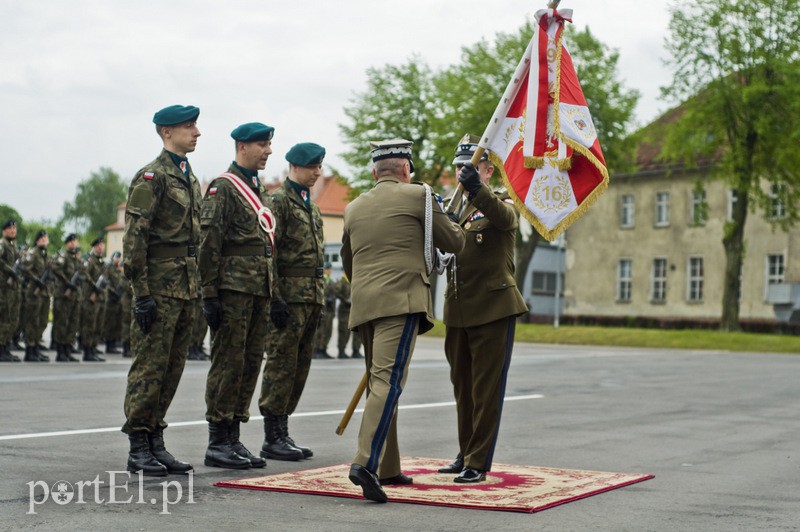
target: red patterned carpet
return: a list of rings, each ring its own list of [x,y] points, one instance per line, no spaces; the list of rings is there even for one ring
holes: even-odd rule
[[[494,464],[485,481],[474,485],[453,483],[454,474],[438,474],[437,469],[448,464],[446,460],[423,458],[402,458],[402,471],[414,478],[414,485],[400,487],[384,486],[389,502],[398,502],[492,510],[513,511],[531,513],[653,478],[647,474],[633,474],[498,464]],[[362,498],[361,490],[347,479],[350,463],[332,466],[216,483],[214,486],[355,498]]]

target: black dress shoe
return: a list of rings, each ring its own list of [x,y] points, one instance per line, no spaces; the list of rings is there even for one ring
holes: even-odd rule
[[[392,477],[382,479],[378,480],[381,485],[408,485],[413,484],[413,478],[401,473]]]
[[[381,487],[377,476],[359,464],[352,464],[349,473],[349,480],[354,484],[361,487],[364,498],[377,502],[384,503],[387,501],[387,496]]]
[[[464,468],[464,460],[463,456],[460,452],[453,462],[447,466],[438,469],[438,473],[460,473]]]
[[[466,467],[454,480],[454,482],[459,483],[475,483],[485,481],[486,477],[486,472],[472,468]]]

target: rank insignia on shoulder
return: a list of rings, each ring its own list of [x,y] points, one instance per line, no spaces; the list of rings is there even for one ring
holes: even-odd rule
[[[144,179],[151,180],[154,178],[154,172],[145,172],[143,176]]]
[[[216,195],[218,190],[217,187],[212,187],[208,189],[208,195]]]

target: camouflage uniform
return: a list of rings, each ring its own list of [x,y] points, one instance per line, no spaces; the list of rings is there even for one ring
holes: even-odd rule
[[[120,299],[121,315],[121,320],[120,335],[123,345],[123,356],[127,357],[131,356],[130,348],[131,330],[131,323],[133,318],[132,303],[132,290],[130,282],[123,275],[120,279],[120,285],[121,295]]]
[[[212,337],[211,362],[206,385],[206,420],[213,423],[248,422],[249,408],[258,378],[263,357],[269,318],[269,300],[273,250],[267,233],[260,227],[256,214],[241,193],[226,178],[216,178],[210,185],[203,202],[201,218],[202,238],[199,258],[203,298],[218,298],[222,311],[222,323]],[[239,178],[243,186],[251,188],[264,203],[267,198],[267,189],[256,181],[256,185],[233,163],[227,171]]]
[[[26,345],[33,347],[38,346],[47,324],[47,315],[43,314],[42,308],[46,306],[49,313],[49,295],[47,285],[42,280],[46,270],[50,269],[47,259],[47,249],[43,247],[33,246],[25,255],[22,265],[27,285],[24,291],[22,324]]]
[[[315,350],[321,354],[327,354],[327,347],[332,336],[332,330],[333,320],[336,309],[336,298],[335,289],[336,283],[330,276],[326,276],[324,292],[325,294],[325,302],[323,312],[318,325],[314,340]]]
[[[71,345],[74,341],[80,309],[80,296],[77,279],[73,285],[73,277],[81,268],[81,261],[75,252],[67,251],[58,255],[53,262],[53,271],[55,282],[53,305],[53,326],[52,333],[53,341],[58,344]]]
[[[124,274],[131,282],[134,297],[152,296],[157,306],[157,317],[150,333],[144,334],[138,325],[131,327],[131,342],[134,355],[129,372],[124,408],[126,419],[122,432],[129,433],[141,431],[151,432],[157,427],[166,428],[164,417],[177,389],[186,362],[199,282],[196,252],[200,237],[200,185],[187,165],[188,178],[164,149],[161,154],[137,173],[129,189],[123,245],[125,261]]]
[[[13,240],[3,236],[0,240],[0,311],[2,315],[0,322],[0,346],[5,346],[10,343],[18,325],[20,301],[20,287],[21,283],[20,274],[13,274],[14,266],[19,256]]]
[[[283,184],[269,196],[269,205],[276,218],[275,240],[276,244],[275,263],[277,276],[273,288],[272,298],[288,303],[290,315],[285,329],[277,329],[271,321],[268,326],[267,359],[264,370],[259,405],[261,415],[280,416],[292,414],[300,399],[310,368],[315,333],[324,301],[323,265],[323,232],[321,215],[318,206],[309,200],[308,206],[287,177]]]
[[[348,325],[352,303],[351,300],[351,289],[350,284],[344,276],[337,282],[336,289],[336,295],[339,300],[339,304],[337,317],[338,323],[338,333],[337,344],[340,358],[346,357],[345,352],[348,341],[351,336],[351,332]],[[360,337],[358,331],[352,331],[352,356],[358,357],[360,353],[361,343]]]
[[[90,250],[83,263],[83,282],[81,287],[82,297],[80,319],[80,340],[84,350],[92,350],[96,347],[99,340],[99,334],[102,321],[101,310],[104,306],[105,294],[95,286],[105,268],[103,258],[96,255]]]
[[[203,313],[202,304],[202,291],[197,299],[195,320],[193,325],[190,343],[190,347],[189,360],[208,360],[209,358],[203,350],[203,346],[209,327]]]
[[[121,286],[123,280],[123,276],[118,266],[111,264],[106,275],[107,283],[105,290],[105,302],[103,310],[103,324],[102,335],[107,345],[106,352],[118,352],[112,349],[121,338],[122,316],[121,297],[122,293]]]

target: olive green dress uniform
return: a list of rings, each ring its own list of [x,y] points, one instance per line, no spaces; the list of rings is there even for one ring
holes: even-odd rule
[[[259,404],[260,413],[265,416],[278,416],[291,415],[297,406],[304,388],[310,367],[314,345],[314,337],[324,302],[323,254],[324,244],[322,220],[319,208],[309,199],[307,204],[297,187],[287,177],[282,186],[271,193],[267,206],[272,210],[276,220],[275,237],[276,250],[274,261],[276,278],[273,287],[272,299],[288,302],[290,315],[287,326],[278,330],[271,321],[268,326],[267,357],[264,369]]]
[[[327,354],[327,347],[332,337],[333,321],[334,315],[336,311],[336,301],[335,288],[337,283],[329,276],[325,276],[324,282],[325,282],[324,290],[325,300],[322,314],[315,335],[314,343],[315,347],[315,351],[321,354]]]
[[[32,348],[38,346],[47,324],[47,318],[42,320],[43,313],[42,308],[46,305],[49,312],[49,295],[47,285],[41,281],[45,272],[49,267],[47,256],[47,251],[46,247],[33,246],[24,256],[22,267],[26,282],[23,299],[23,313],[21,317],[21,323],[26,344]]]
[[[339,301],[337,316],[338,323],[337,330],[338,334],[337,339],[337,344],[339,357],[346,357],[345,352],[347,344],[351,337],[351,332],[348,326],[352,303],[351,298],[351,289],[350,284],[345,277],[337,281],[336,290],[336,294]],[[358,357],[362,343],[359,335],[357,331],[353,331],[351,347],[353,356]]]
[[[55,343],[65,345],[70,345],[74,342],[80,310],[80,292],[77,284],[72,283],[73,277],[82,267],[80,258],[73,252],[67,250],[56,257],[53,266],[55,282],[53,302],[53,323],[52,336]]]
[[[400,458],[396,432],[398,400],[406,380],[408,366],[418,333],[423,334],[433,327],[432,304],[429,279],[423,254],[425,201],[431,201],[433,210],[433,241],[436,247],[444,251],[457,252],[464,246],[463,230],[448,219],[432,195],[428,199],[424,187],[402,183],[394,177],[382,177],[371,190],[361,195],[345,208],[342,254],[346,276],[351,279],[352,303],[349,324],[351,329],[358,329],[365,348],[366,367],[369,374],[366,402],[358,438],[358,450],[353,462],[362,466],[380,478],[390,478],[400,474]]]
[[[443,321],[446,326],[445,353],[451,368],[451,375],[457,406],[459,445],[465,467],[485,471],[490,471],[499,427],[513,342],[516,316],[526,312],[527,307],[516,285],[514,274],[515,243],[520,215],[506,193],[496,194],[483,184],[472,202],[461,215],[459,221],[466,233],[466,243],[463,250],[456,255],[456,274],[449,268]]]
[[[14,273],[14,266],[19,256],[14,240],[3,236],[0,240],[0,310],[3,316],[0,320],[0,346],[6,346],[10,344],[17,328],[20,311],[20,299],[21,273]]]
[[[104,291],[98,289],[96,285],[105,268],[103,258],[95,254],[91,249],[83,262],[83,281],[81,289],[82,295],[80,319],[80,339],[84,350],[94,350],[98,344],[102,322],[101,311],[104,307],[105,297]],[[94,294],[94,301],[92,301],[91,295]]]
[[[218,298],[222,309],[222,323],[213,335],[210,366],[206,386],[206,420],[213,423],[247,422],[250,416],[249,408],[259,376],[263,358],[269,320],[270,274],[273,251],[268,234],[260,227],[257,215],[241,193],[226,178],[218,178],[211,182],[203,202],[201,221],[202,238],[199,258],[203,298]],[[268,197],[267,189],[259,181],[248,176],[234,162],[227,171],[236,176],[244,187],[249,187],[265,204]]]
[[[157,306],[157,317],[149,334],[144,334],[138,324],[131,329],[132,362],[129,372],[124,407],[126,422],[121,429],[126,433],[142,431],[151,432],[157,427],[166,428],[164,417],[178,387],[187,356],[199,284],[199,273],[197,261],[197,247],[200,240],[200,185],[188,166],[188,176],[183,173],[166,149],[137,173],[129,188],[123,241],[124,273],[131,282],[134,297],[152,296]]]

